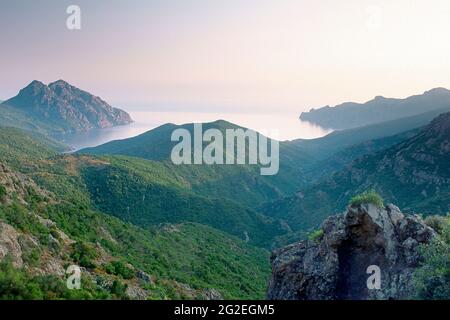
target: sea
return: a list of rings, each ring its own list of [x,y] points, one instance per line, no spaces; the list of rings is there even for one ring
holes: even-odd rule
[[[152,111],[136,111],[134,112],[129,112],[132,118],[135,122],[129,125],[103,129],[96,129],[88,132],[69,135],[64,138],[64,143],[70,146],[74,151],[89,147],[94,147],[115,140],[121,140],[136,136],[167,123],[171,123],[180,125],[187,123],[199,123],[212,122],[218,120],[225,120],[238,125],[258,131],[274,139],[281,141],[300,139],[312,139],[321,137],[330,133],[331,131],[299,119],[299,115],[295,113],[251,113],[187,112],[172,111],[168,112]]]

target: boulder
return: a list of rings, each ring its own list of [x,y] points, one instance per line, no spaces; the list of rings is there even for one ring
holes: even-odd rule
[[[278,300],[343,300],[406,299],[412,296],[414,288],[412,276],[415,269],[420,265],[421,257],[418,251],[419,245],[429,243],[436,234],[433,230],[425,224],[419,216],[405,216],[395,205],[389,205],[384,208],[379,208],[371,204],[350,206],[345,214],[329,217],[322,225],[323,234],[319,239],[302,241],[276,251],[272,255],[271,260],[273,272],[269,285],[267,298]],[[368,287],[368,280],[372,275],[373,266],[379,270],[380,288]]]

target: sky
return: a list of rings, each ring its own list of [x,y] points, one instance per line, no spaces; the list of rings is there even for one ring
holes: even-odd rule
[[[334,105],[348,101],[364,102],[378,95],[389,97],[404,97],[420,93],[435,87],[450,87],[450,1],[446,0],[230,0],[70,0],[0,0],[0,100],[13,96],[33,79],[49,82],[62,79],[103,98],[107,101],[126,110],[262,112],[299,112],[326,105]],[[81,8],[81,30],[69,30],[66,26],[66,8],[73,3]]]

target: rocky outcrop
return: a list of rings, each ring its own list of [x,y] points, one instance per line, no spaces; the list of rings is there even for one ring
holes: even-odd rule
[[[419,266],[421,258],[418,249],[420,244],[428,243],[435,235],[434,231],[423,223],[419,216],[404,216],[394,204],[381,208],[369,204],[349,207],[345,214],[329,217],[322,225],[323,234],[318,239],[303,241],[274,252],[271,258],[273,272],[268,291],[268,298],[279,300],[317,300],[340,299],[362,300],[369,299],[407,299],[413,294],[413,271]],[[367,271],[370,266],[380,267],[380,288],[368,288],[368,279],[374,274]]]
[[[146,300],[148,297],[148,291],[139,286],[134,284],[128,284],[126,291],[126,294],[130,299],[135,300]]]
[[[100,98],[77,88],[62,80],[59,80],[48,85],[48,86],[38,81],[33,81],[26,87],[20,91],[18,95],[4,102],[4,104],[19,109],[28,115],[39,120],[44,120],[46,124],[51,126],[59,132],[67,133],[76,132],[81,132],[96,128],[106,128],[115,126],[128,124],[132,122],[130,115],[122,110],[111,106]]]
[[[25,175],[15,171],[11,170],[12,169],[0,161],[0,187],[2,191],[0,194],[0,204],[8,204],[12,202],[13,198],[19,200],[22,204],[26,203],[25,199],[32,192],[36,194],[45,198],[50,198],[50,193],[43,190],[36,185],[34,181],[29,178]]]
[[[21,247],[18,240],[19,234],[11,225],[4,223],[0,221],[0,262],[6,257],[10,257],[12,264],[16,267],[21,267],[23,264]]]

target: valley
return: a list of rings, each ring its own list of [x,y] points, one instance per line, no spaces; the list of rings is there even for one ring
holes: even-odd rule
[[[47,86],[34,81],[16,97],[0,104],[0,253],[0,284],[9,283],[13,289],[0,292],[1,298],[52,299],[265,299],[271,276],[271,252],[279,252],[295,242],[321,238],[320,227],[326,219],[346,210],[352,199],[369,190],[379,193],[386,201],[399,206],[405,215],[420,214],[431,221],[450,212],[450,175],[449,168],[450,106],[429,110],[426,104],[415,115],[333,132],[325,137],[309,140],[277,141],[267,138],[271,144],[279,144],[279,173],[271,176],[260,175],[261,164],[219,165],[173,164],[170,154],[177,143],[170,138],[177,128],[194,135],[194,123],[179,125],[168,123],[131,138],[111,141],[101,145],[72,152],[63,142],[63,133],[106,128],[132,121],[130,117],[99,99],[60,80]],[[83,267],[82,291],[69,291],[64,285],[66,267],[73,264]],[[218,132],[245,128],[224,120],[202,123],[203,130],[214,129]],[[49,107],[59,111],[48,113]],[[245,148],[245,159],[250,151]]]

